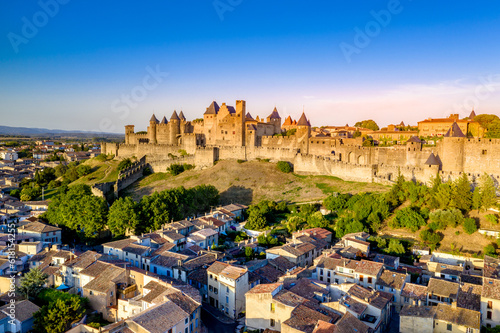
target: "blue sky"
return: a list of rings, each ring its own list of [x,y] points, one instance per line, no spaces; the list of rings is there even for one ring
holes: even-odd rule
[[[370,118],[382,125],[403,121],[413,124],[428,117],[441,117],[451,113],[468,114],[473,104],[477,113],[500,113],[500,43],[500,4],[492,1],[375,1],[294,1],[226,0],[119,2],[60,0],[43,0],[28,2],[1,2],[0,7],[0,125],[105,131],[123,133],[123,125],[135,123],[137,131],[145,128],[152,112],[161,117],[182,109],[189,120],[200,117],[213,99],[233,105],[235,100],[244,99],[252,115],[267,116],[276,105],[283,118],[288,115],[298,118],[304,108],[313,125],[342,125]],[[150,71],[161,72],[155,81]],[[123,100],[131,95],[128,104]],[[347,55],[345,50],[356,51]]]

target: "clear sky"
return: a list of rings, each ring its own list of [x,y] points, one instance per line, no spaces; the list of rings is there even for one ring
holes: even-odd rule
[[[353,124],[357,121],[372,118],[382,125],[404,121],[412,124],[429,117],[442,117],[454,112],[466,117],[474,104],[476,113],[500,113],[500,3],[496,1],[306,1],[216,0],[106,1],[43,0],[38,1],[1,1],[0,6],[0,125],[100,131],[123,133],[125,124],[136,124],[136,130],[144,130],[153,111],[160,118],[182,109],[188,119],[199,118],[213,99],[233,105],[237,99],[246,99],[248,111],[254,116],[268,116],[276,105],[283,119],[288,115],[298,118],[304,108],[313,126]]]

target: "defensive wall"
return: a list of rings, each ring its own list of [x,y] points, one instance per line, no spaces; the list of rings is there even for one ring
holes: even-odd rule
[[[182,163],[194,164],[198,168],[211,167],[216,160],[225,159],[244,160],[267,159],[274,161],[284,160],[293,163],[296,172],[307,174],[329,175],[352,181],[369,181],[387,183],[394,181],[400,171],[407,178],[420,182],[426,182],[438,173],[445,181],[458,179],[465,172],[473,182],[484,173],[490,174],[498,186],[500,179],[500,139],[473,139],[454,137],[445,137],[434,146],[424,147],[418,142],[408,142],[404,145],[398,145],[390,147],[364,147],[360,139],[347,139],[310,137],[306,151],[295,136],[284,137],[280,136],[265,136],[261,138],[261,146],[237,146],[201,146],[196,144],[201,141],[193,135],[183,145],[147,144],[128,145],[124,144],[103,144],[103,153],[113,154],[119,158],[146,155],[147,161],[154,171],[164,172],[171,163],[181,163],[180,159],[172,160],[172,155],[179,155],[180,148],[195,156],[187,157]],[[426,164],[431,154],[435,156],[439,164]]]

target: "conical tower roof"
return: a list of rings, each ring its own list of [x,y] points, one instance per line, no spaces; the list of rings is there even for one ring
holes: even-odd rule
[[[292,125],[292,121],[291,116],[288,116],[285,120],[283,124],[284,125]]]
[[[474,110],[472,110],[468,118],[471,120],[475,120],[474,119],[476,116],[476,114]]]
[[[206,114],[217,114],[220,108],[218,104],[214,101],[213,101],[209,107],[207,109],[205,113]]]
[[[438,157],[432,153],[431,153],[426,162],[424,163],[427,165],[441,165],[441,163],[439,157]]]
[[[157,118],[156,118],[155,114],[153,114],[150,120],[150,122],[160,123],[159,122]]]
[[[248,111],[245,117],[248,119],[253,120],[254,120],[254,119]]]
[[[276,106],[273,111],[270,115],[269,118],[272,119],[281,119],[281,118],[278,112]]]
[[[292,125],[295,125],[293,126],[297,125],[297,121],[295,120],[293,120]]]
[[[162,118],[162,120],[160,124],[167,124],[168,122],[165,116]]]
[[[304,113],[302,113],[302,114],[298,122],[297,121],[297,126],[310,126],[310,125]]]
[[[174,109],[174,111],[170,119],[171,120],[180,120],[180,119],[176,111]]]
[[[454,122],[450,129],[447,132],[444,136],[447,137],[466,137],[456,122]]]
[[[183,113],[183,112],[182,110],[179,114],[179,116],[180,120],[185,121],[186,119]]]
[[[422,142],[417,136],[413,136],[405,143],[422,143]]]

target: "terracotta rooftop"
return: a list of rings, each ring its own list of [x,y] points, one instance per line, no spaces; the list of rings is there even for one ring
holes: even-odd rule
[[[296,307],[303,303],[307,302],[307,299],[287,290],[282,290],[276,294],[273,298],[276,301],[285,305],[292,307]]]
[[[391,293],[389,299],[384,297],[383,293],[368,289],[358,285],[354,285],[349,289],[348,294],[352,297],[356,298],[360,301],[364,301],[373,306],[379,309],[386,307],[392,297]]]
[[[333,319],[319,312],[309,308],[303,305],[300,305],[292,311],[291,317],[282,323],[282,324],[290,327],[302,332],[308,333],[312,333],[315,327],[319,320],[329,322]]]
[[[427,298],[428,291],[426,286],[410,283],[406,283],[403,288],[401,292],[401,296],[420,300],[425,301]]]
[[[103,247],[108,247],[116,249],[122,249],[135,242],[136,240],[129,238],[116,241],[115,241],[102,244]]]
[[[371,275],[375,276],[379,274],[383,268],[383,264],[375,262],[365,260],[361,260],[361,262],[357,266],[355,270],[356,273],[361,274]]]
[[[29,231],[39,233],[53,232],[57,231],[61,231],[62,229],[57,227],[46,224],[36,221],[32,222],[22,225],[19,231],[23,230],[24,231]]]
[[[443,297],[448,297],[456,300],[460,285],[457,283],[445,280],[435,278],[431,278],[428,285],[428,294],[433,295],[431,294],[437,295]]]
[[[163,333],[167,331],[183,321],[189,316],[186,312],[172,301],[168,301],[159,305],[149,309],[132,318],[133,321],[144,328],[149,333]]]
[[[440,320],[460,326],[470,327],[476,329],[481,329],[481,316],[480,312],[461,308],[454,308],[448,305],[444,304],[438,304],[436,311],[435,319]]]
[[[484,278],[483,280],[482,293],[482,297],[491,299],[500,300],[500,280],[488,278]]]
[[[15,318],[21,322],[24,322],[32,318],[34,313],[40,310],[40,307],[39,307],[30,301],[28,300],[23,300],[15,303],[15,312],[14,314]],[[8,304],[1,307],[0,306],[0,311],[10,313],[8,308],[7,310],[7,308]]]
[[[332,333],[335,327],[335,325],[331,323],[322,320],[318,320],[318,321],[313,331],[313,333]]]
[[[387,270],[384,270],[381,274],[379,278],[377,280],[377,284],[386,287],[393,288],[398,290],[402,289],[406,279],[406,275],[404,274],[399,273]]]
[[[252,294],[265,293],[271,293],[282,285],[281,283],[274,283],[270,284],[259,284],[257,285],[247,292],[248,293]]]
[[[480,311],[481,299],[482,290],[482,286],[468,283],[463,283],[460,288],[459,294],[457,300],[457,305],[458,307],[476,311]]]
[[[216,261],[209,267],[207,271],[211,273],[216,274],[235,280],[239,278],[249,271],[245,268],[238,267],[227,264],[222,262]]]
[[[279,256],[273,259],[269,259],[269,264],[273,266],[279,270],[283,272],[285,272],[295,267],[296,265],[284,257],[283,256]]]
[[[432,318],[434,318],[436,311],[437,307],[433,306],[411,306],[407,305],[405,306],[404,306],[400,313],[400,316],[404,317],[408,316],[409,317]]]
[[[371,331],[369,327],[361,321],[351,314],[348,311],[335,325],[333,333],[354,333],[352,332],[361,333],[367,333]]]

